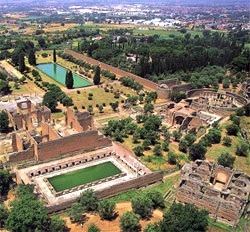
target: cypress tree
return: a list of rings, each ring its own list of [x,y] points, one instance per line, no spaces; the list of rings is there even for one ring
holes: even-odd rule
[[[54,48],[53,53],[53,62],[56,63],[56,50]]]
[[[30,49],[28,57],[28,60],[29,64],[35,66],[36,64],[36,59],[35,54],[33,49]]]
[[[19,70],[22,74],[26,69],[25,62],[24,60],[24,56],[22,52],[21,54],[20,52],[18,62],[19,66]]]
[[[65,84],[68,89],[72,89],[74,84],[74,81],[72,71],[67,72],[69,71],[67,71],[66,75]]]
[[[94,84],[97,85],[100,83],[100,73],[101,71],[99,66],[97,66],[95,71],[94,80]]]

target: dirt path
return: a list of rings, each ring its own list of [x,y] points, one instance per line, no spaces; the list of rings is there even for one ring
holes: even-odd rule
[[[165,176],[162,178],[165,180],[178,175],[181,173],[181,170],[178,171],[173,173]]]
[[[91,214],[86,214],[87,218],[87,222],[84,223],[83,227],[82,227],[78,224],[72,224],[70,221],[69,217],[66,216],[62,217],[66,221],[66,225],[72,230],[69,231],[74,232],[83,232],[87,231],[88,226],[92,223],[95,223],[102,231],[103,232],[120,232],[120,228],[119,227],[120,221],[119,216],[121,216],[124,212],[128,211],[132,211],[131,202],[121,202],[116,204],[116,210],[119,215],[117,218],[112,221],[101,220],[98,214],[95,215]],[[140,223],[143,229],[148,222],[154,222],[162,220],[163,214],[160,210],[154,210],[153,214],[151,219],[147,221],[145,220],[141,220]]]

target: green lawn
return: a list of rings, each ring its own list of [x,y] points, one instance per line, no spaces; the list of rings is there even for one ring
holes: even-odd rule
[[[159,37],[161,38],[168,39],[172,39],[168,36],[171,34],[177,36],[175,37],[180,36],[184,37],[186,35],[176,30],[172,30],[168,29],[165,30],[161,29],[154,29],[144,30],[136,29],[133,31],[135,35],[142,34],[150,36],[157,35],[161,36]],[[196,35],[202,36],[202,31],[192,30],[187,30],[187,33],[190,33],[193,38]]]
[[[78,186],[92,182],[115,175],[121,173],[121,170],[115,166],[112,162],[106,162],[101,164],[89,167],[74,171],[60,175],[49,178],[48,179],[48,180],[57,192],[72,188]]]

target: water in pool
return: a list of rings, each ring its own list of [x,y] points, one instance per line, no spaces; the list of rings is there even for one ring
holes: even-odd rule
[[[59,65],[51,63],[46,63],[48,64],[40,64],[36,66],[36,67],[44,73],[46,74],[56,81],[65,86],[66,72],[67,70]],[[92,83],[79,76],[75,74],[73,74],[74,82],[73,88],[74,86],[74,88],[90,86],[92,85]]]

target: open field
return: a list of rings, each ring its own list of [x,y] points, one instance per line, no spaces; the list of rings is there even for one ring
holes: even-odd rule
[[[112,110],[110,106],[110,102],[117,102],[115,101],[121,102],[122,98],[123,100],[125,99],[122,95],[118,98],[114,97],[114,92],[118,91],[117,90],[121,91],[125,94],[126,93],[127,94],[136,95],[132,90],[126,87],[118,85],[113,85],[113,89],[112,91],[113,93],[109,92],[105,92],[104,88],[92,87],[94,88],[86,88],[82,90],[81,89],[79,94],[78,95],[77,91],[73,91],[67,92],[67,95],[73,99],[74,105],[78,107],[78,110],[81,110],[83,105],[84,105],[86,109],[87,109],[89,105],[92,105],[94,111],[92,112],[97,113],[99,112],[98,107],[97,108],[95,104],[102,105],[104,102],[106,106],[103,107],[103,111],[106,112],[112,112]],[[91,93],[93,94],[92,99],[92,100],[87,99]]]
[[[146,28],[144,29],[137,29],[133,30],[134,34],[136,35],[143,34],[149,36],[158,35],[161,37],[159,38],[170,39],[169,35],[181,36],[183,37],[186,35],[176,30],[170,29],[162,29]],[[190,33],[193,38],[196,35],[202,36],[202,32],[201,31],[193,30],[187,30],[186,34],[187,33]]]
[[[107,162],[100,164],[71,172],[56,176],[49,178],[48,180],[52,185],[57,192],[61,191],[75,187],[92,182],[115,175],[121,173],[120,169],[115,166],[112,162]]]

